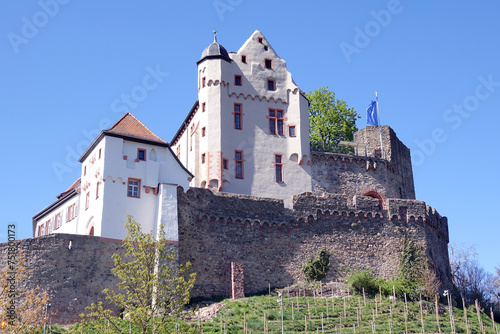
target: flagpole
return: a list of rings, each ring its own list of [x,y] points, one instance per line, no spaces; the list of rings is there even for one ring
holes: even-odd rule
[[[385,158],[385,156],[383,146],[381,128],[380,117],[379,108],[378,97],[378,93],[376,90],[375,95],[376,93],[376,98],[377,114],[379,131],[380,137],[381,151],[381,155],[384,160]]]

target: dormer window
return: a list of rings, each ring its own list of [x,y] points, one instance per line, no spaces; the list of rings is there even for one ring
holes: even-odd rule
[[[265,59],[265,68],[268,69],[273,69],[273,63],[272,59]]]
[[[146,150],[144,149],[138,149],[137,158],[139,160],[145,161],[146,159]]]

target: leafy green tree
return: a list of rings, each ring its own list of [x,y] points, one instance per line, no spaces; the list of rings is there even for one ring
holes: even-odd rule
[[[310,142],[313,150],[330,151],[337,151],[339,141],[352,141],[354,132],[358,130],[356,126],[356,120],[361,117],[353,108],[349,108],[345,101],[336,99],[334,92],[328,90],[328,87],[322,87],[312,92],[307,93],[306,96],[310,103],[309,110]]]
[[[107,289],[103,291],[108,301],[123,310],[123,317],[128,319],[135,332],[146,333],[160,333],[168,323],[168,320],[176,317],[183,311],[183,307],[189,302],[190,292],[194,285],[196,277],[195,273],[187,275],[190,266],[189,262],[184,265],[178,265],[175,252],[168,252],[163,225],[159,230],[159,235],[156,239],[151,233],[142,233],[140,225],[129,216],[125,226],[129,232],[123,242],[123,246],[126,251],[124,256],[117,254],[112,255],[116,266],[112,269],[113,274],[119,278],[116,291]],[[86,308],[91,312],[86,315],[80,315],[87,320],[101,320],[93,323],[103,325],[102,332],[121,333],[128,333],[130,328],[123,328],[111,310],[105,308],[101,301]]]
[[[330,266],[330,259],[331,253],[325,248],[323,248],[316,257],[312,257],[302,265],[302,271],[307,282],[318,281],[324,278],[327,274]]]

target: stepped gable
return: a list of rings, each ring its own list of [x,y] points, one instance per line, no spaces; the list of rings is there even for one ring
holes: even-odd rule
[[[155,134],[134,116],[128,112],[117,121],[112,127],[108,129],[103,131],[106,134],[114,134],[137,138],[165,144],[168,143]]]

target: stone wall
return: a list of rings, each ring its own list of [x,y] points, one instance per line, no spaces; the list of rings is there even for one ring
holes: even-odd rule
[[[102,291],[106,288],[115,288],[118,281],[111,271],[114,266],[114,262],[111,256],[117,252],[123,254],[120,241],[98,237],[67,234],[52,234],[45,236],[20,240],[16,241],[19,254],[23,253],[26,263],[26,267],[29,271],[27,279],[16,283],[17,288],[21,290],[34,288],[38,286],[48,292],[51,306],[48,311],[53,315],[51,321],[58,324],[73,323],[81,320],[79,315],[85,312],[85,308],[94,302],[102,301],[109,306],[105,300]],[[0,248],[0,267],[4,268],[6,264],[8,243],[1,243]],[[170,245],[170,250],[176,250],[176,245]],[[110,306],[116,312],[120,311]]]
[[[339,277],[338,269],[344,266],[354,269],[372,269],[376,275],[388,278],[396,276],[398,271],[398,255],[402,238],[407,235],[423,246],[432,263],[436,267],[445,288],[451,287],[447,248],[448,238],[447,221],[423,202],[414,200],[386,200],[386,209],[381,209],[378,199],[361,196],[355,200],[355,206],[347,205],[347,197],[340,195],[316,196],[310,193],[294,196],[292,209],[285,209],[281,201],[261,199],[241,195],[227,194],[214,194],[204,189],[191,189],[186,193],[179,192],[179,246],[180,262],[192,262],[192,269],[199,274],[192,296],[226,296],[227,292],[230,262],[242,262],[244,269],[245,294],[263,292],[268,286],[281,287],[301,281],[301,264],[325,246],[332,254],[332,269],[325,280],[334,280]]]
[[[79,321],[78,315],[84,311],[85,307],[98,300],[103,300],[101,293],[103,289],[112,287],[117,283],[111,271],[113,264],[111,255],[119,249],[121,243],[105,241],[98,237],[64,234],[51,234],[46,236],[21,240],[17,241],[18,254],[25,254],[26,267],[29,271],[27,279],[16,283],[19,289],[29,289],[39,286],[48,292],[51,305],[49,311],[57,314],[56,319],[58,323],[67,323]],[[6,265],[7,244],[3,242],[0,246],[1,255],[0,264],[2,268]],[[71,250],[69,247],[71,240]]]
[[[402,238],[406,235],[421,244],[443,282],[443,289],[451,288],[451,277],[447,250],[448,238],[447,220],[422,201],[403,199],[385,199],[382,206],[380,200],[366,196],[349,197],[337,194],[324,194],[320,196],[309,193],[294,196],[290,210],[285,208],[282,200],[257,198],[243,195],[215,193],[205,189],[192,188],[185,192],[178,187],[179,244],[170,246],[178,251],[180,263],[191,262],[193,271],[198,275],[192,296],[199,297],[242,295],[265,291],[269,284],[274,287],[283,287],[302,280],[301,269],[302,263],[325,247],[332,253],[332,266],[325,281],[336,280],[339,276],[339,269],[344,266],[354,269],[372,269],[376,275],[389,278],[398,274],[398,255]],[[103,300],[102,289],[115,287],[117,281],[110,271],[113,266],[112,254],[120,251],[121,243],[98,237],[63,234],[52,234],[47,236],[17,241],[19,251],[25,253],[30,276],[24,281],[18,283],[20,287],[32,288],[38,285],[49,292],[52,312],[58,312],[52,319],[53,324],[79,321],[79,316],[91,302]],[[5,265],[7,246],[0,243],[1,265]]]
[[[409,150],[397,137],[394,131],[388,126],[382,126],[382,140],[384,148],[384,158],[381,157],[381,152],[364,155],[363,148],[359,147],[356,155],[352,155],[323,152],[312,152],[312,173],[313,191],[319,194],[328,193],[341,194],[350,196],[349,201],[356,195],[361,195],[373,191],[386,198],[392,198],[415,199],[415,194],[410,154]],[[378,127],[369,126],[355,133],[354,142],[367,144],[366,152],[374,152],[380,148],[380,133]]]

